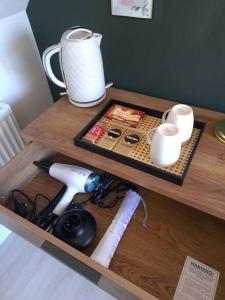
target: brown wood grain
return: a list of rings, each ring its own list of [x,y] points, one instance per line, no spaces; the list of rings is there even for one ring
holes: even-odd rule
[[[101,277],[97,285],[112,295],[121,300],[136,299],[142,299],[155,300],[157,299],[153,296],[124,278],[109,270],[103,267],[85,255],[61,241],[45,231],[42,230],[33,224],[15,214],[10,210],[14,207],[12,203],[9,199],[4,205],[0,205],[0,223],[30,242],[39,248],[46,241],[67,253],[75,258],[79,261],[101,274]],[[50,198],[54,197],[55,193],[61,188],[62,184],[41,172],[33,181],[33,179],[39,172],[38,168],[33,165],[33,160],[48,159],[54,152],[42,146],[40,146],[32,143],[27,145],[23,151],[22,151],[3,168],[0,173],[0,195],[4,192],[7,196],[11,189],[21,189],[28,193],[31,198],[39,192],[41,192]],[[71,159],[59,156],[57,159],[62,162],[66,162],[71,163]],[[43,201],[38,203],[38,210],[42,209],[46,203]]]
[[[73,249],[67,245],[32,225],[29,226],[35,234],[47,239],[86,263],[95,267],[107,278],[106,281],[112,281],[112,274],[121,276],[128,281],[136,285],[151,295],[163,300],[172,299],[176,288],[186,256],[190,256],[214,268],[220,272],[220,278],[215,300],[221,300],[225,299],[225,260],[224,256],[225,242],[225,222],[209,215],[183,205],[156,193],[141,188],[140,192],[146,201],[149,214],[149,219],[147,229],[142,226],[141,223],[143,216],[143,209],[140,205],[135,216],[128,226],[109,267],[111,271],[105,273],[106,269],[88,259],[85,255]],[[119,202],[118,205],[112,209],[101,209],[90,204],[85,208],[92,213],[96,220],[97,224],[97,233],[93,243],[83,252],[89,257],[112,220],[119,206]],[[53,197],[62,185],[58,182],[44,173],[40,172],[23,190],[32,197],[38,192],[42,192],[49,197]],[[78,163],[66,157],[58,155],[53,159],[59,162],[72,163]],[[85,198],[80,195],[75,198],[79,202]],[[141,296],[146,299],[146,293]],[[129,289],[129,284],[124,286]],[[119,276],[116,280],[120,281]]]
[[[31,163],[35,160],[40,160],[47,157],[52,156],[55,152],[42,146],[32,143],[28,143],[23,150],[14,157],[11,160],[5,167],[0,169],[0,195],[8,194],[9,191],[16,187],[21,187],[25,184],[32,180],[32,179],[38,172],[37,168]],[[4,202],[4,198],[0,199],[0,203]]]
[[[47,241],[56,247],[62,250],[66,253],[72,256],[84,264],[93,269],[101,274],[100,280],[98,284],[101,288],[108,292],[112,295],[118,296],[119,295],[118,299],[128,300],[130,299],[127,295],[131,294],[134,300],[135,299],[158,300],[154,296],[148,293],[136,285],[110,270],[103,267],[84,254],[78,251],[45,231],[44,231],[28,221],[20,217],[10,210],[2,205],[0,205],[0,223],[2,224],[36,246],[40,248],[44,241]],[[111,288],[108,289],[109,283],[111,281]]]
[[[100,109],[105,103],[99,105],[91,108],[78,108],[72,105],[64,98],[63,98],[25,128],[24,133],[29,139],[55,150],[77,160],[106,171],[136,183],[144,187],[169,197],[175,200],[203,211],[220,218],[225,219],[225,151],[224,144],[217,140],[213,134],[213,121],[225,118],[225,114],[194,107],[195,118],[208,123],[194,156],[182,187],[176,185],[126,165],[93,153],[75,146],[73,142],[74,137]],[[112,88],[107,90],[107,97],[106,101],[112,98],[164,111],[176,103],[168,101]]]

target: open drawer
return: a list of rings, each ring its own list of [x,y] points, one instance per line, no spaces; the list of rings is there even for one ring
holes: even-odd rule
[[[112,209],[103,209],[89,204],[85,208],[93,214],[97,224],[97,234],[91,245],[87,247],[83,253],[80,252],[26,220],[18,216],[10,210],[10,204],[6,197],[2,197],[2,203],[0,207],[0,223],[4,225],[32,243],[46,251],[118,299],[172,299],[176,288],[186,256],[190,256],[220,271],[220,278],[215,299],[225,299],[225,257],[224,253],[225,245],[225,222],[189,207],[171,200],[163,196],[141,188],[140,191],[147,203],[149,214],[148,227],[144,228],[141,223],[144,214],[142,206],[138,207],[136,215],[129,224],[108,269],[98,264],[89,257],[103,235],[117,211],[119,204]],[[70,158],[55,153],[41,146],[31,143],[7,165],[0,172],[0,193],[7,195],[11,189],[20,188],[32,197],[39,192],[51,198],[56,195],[62,184],[37,169],[31,162],[54,155],[54,161],[65,163],[80,164]]]

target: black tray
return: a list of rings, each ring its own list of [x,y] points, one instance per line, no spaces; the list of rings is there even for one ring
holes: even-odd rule
[[[156,110],[124,102],[117,100],[111,99],[93,118],[74,138],[74,143],[78,146],[109,158],[120,162],[130,166],[141,170],[145,172],[181,186],[183,185],[184,180],[192,159],[205,127],[205,123],[195,120],[194,123],[194,128],[200,129],[200,133],[192,150],[191,154],[184,170],[181,176],[176,175],[156,167],[148,165],[144,163],[128,157],[100,147],[96,145],[83,140],[82,138],[93,126],[97,122],[102,118],[105,113],[112,105],[117,104],[132,108],[138,110],[144,111],[146,115],[149,115],[158,118],[162,119],[163,112]]]

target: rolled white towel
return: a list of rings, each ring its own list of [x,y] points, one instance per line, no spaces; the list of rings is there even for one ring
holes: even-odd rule
[[[100,264],[108,268],[111,260],[115,252],[125,230],[129,222],[135,211],[138,206],[141,199],[141,196],[137,193],[135,191],[129,190],[126,194],[116,215],[102,238],[95,249],[91,256],[91,258]]]

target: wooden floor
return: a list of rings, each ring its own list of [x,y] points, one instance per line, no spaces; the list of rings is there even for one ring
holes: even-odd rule
[[[67,267],[41,250],[35,247],[17,235],[13,233],[0,245],[0,300],[65,300],[92,300],[112,300],[114,298]]]

